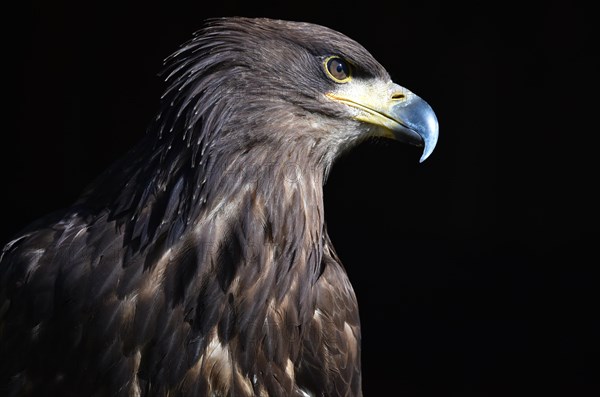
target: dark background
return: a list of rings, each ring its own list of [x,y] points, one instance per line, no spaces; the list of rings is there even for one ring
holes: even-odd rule
[[[595,149],[598,132],[599,100],[595,75],[600,72],[598,41],[593,38],[597,14],[570,2],[548,2],[538,6],[485,3],[478,6],[462,6],[454,2],[396,1],[392,3],[328,1],[314,4],[297,1],[294,5],[219,1],[215,6],[194,2],[100,4],[56,1],[27,3],[4,17],[16,24],[5,35],[4,64],[15,69],[4,73],[4,124],[0,143],[2,190],[0,240],[5,244],[16,231],[45,213],[70,205],[84,186],[139,139],[155,112],[164,84],[158,76],[163,60],[200,27],[204,18],[215,16],[262,16],[313,22],[329,26],[361,42],[387,69],[395,80],[430,102],[440,121],[440,141],[430,159],[419,165],[420,149],[389,141],[363,144],[338,162],[325,188],[328,229],[358,295],[363,326],[364,395],[439,396],[487,396],[560,394],[571,396],[600,395],[600,364],[599,276],[592,191],[598,183]]]

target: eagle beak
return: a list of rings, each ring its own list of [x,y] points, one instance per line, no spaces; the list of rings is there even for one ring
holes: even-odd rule
[[[436,115],[430,105],[415,94],[396,84],[366,83],[353,81],[334,92],[326,94],[329,98],[351,107],[352,117],[357,120],[368,123],[375,127],[374,136],[382,136],[418,146],[423,147],[423,152],[419,162],[422,162],[428,158],[435,148],[438,138],[439,127]]]
[[[437,117],[429,104],[418,96],[412,94],[409,99],[399,102],[392,106],[389,116],[398,122],[391,129],[395,139],[420,146],[424,146],[420,162],[426,160],[433,151],[437,143],[439,128]]]

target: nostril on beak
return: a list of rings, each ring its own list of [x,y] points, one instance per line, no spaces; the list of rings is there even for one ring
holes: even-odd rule
[[[404,93],[400,92],[396,92],[392,94],[392,100],[403,100],[407,97],[406,96]]]

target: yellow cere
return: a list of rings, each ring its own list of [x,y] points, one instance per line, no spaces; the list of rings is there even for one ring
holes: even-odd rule
[[[414,94],[399,85],[389,82],[362,80],[355,79],[351,84],[340,85],[333,91],[326,94],[329,99],[345,104],[351,108],[352,117],[357,120],[378,126],[383,127],[383,130],[378,131],[377,135],[393,137],[391,131],[399,128],[403,120],[395,120],[392,115],[392,108],[400,101],[409,100]]]

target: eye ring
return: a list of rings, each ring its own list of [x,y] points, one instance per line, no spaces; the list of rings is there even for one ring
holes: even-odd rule
[[[339,83],[346,83],[350,81],[352,76],[350,64],[340,57],[338,56],[328,56],[324,61],[324,68],[326,73],[334,82]]]

